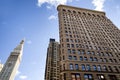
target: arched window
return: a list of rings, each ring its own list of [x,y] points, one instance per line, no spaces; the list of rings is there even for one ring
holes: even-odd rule
[[[97,69],[96,65],[93,65],[93,70],[96,71]]]
[[[81,55],[80,57],[80,61],[83,61],[83,57]]]
[[[81,14],[81,12],[78,12],[78,14]]]
[[[64,12],[67,10],[63,9]]]
[[[67,11],[71,13],[71,11],[69,10]]]
[[[85,67],[84,63],[83,65],[82,63],[82,70],[86,70]]]
[[[91,69],[90,65],[88,65],[90,64],[86,65],[86,70],[90,71]]]
[[[104,64],[103,69],[105,71],[107,71],[107,68]]]
[[[75,64],[75,69],[78,70],[79,70],[79,65],[77,64]]]
[[[109,70],[112,72],[113,71],[111,67],[112,66],[108,66]]]
[[[95,56],[94,61],[98,61],[96,57]]]
[[[99,71],[101,71],[101,66],[99,64],[97,67],[98,72]]]
[[[73,11],[73,13],[76,13],[76,11]]]
[[[85,11],[84,13],[83,11],[83,15],[86,15]]]
[[[71,62],[69,65],[70,70],[73,70],[73,64]]]

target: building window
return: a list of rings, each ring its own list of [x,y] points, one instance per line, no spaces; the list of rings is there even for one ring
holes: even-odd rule
[[[80,57],[80,61],[83,61],[83,57],[81,55]]]
[[[105,79],[104,75],[100,74],[97,74],[98,80],[105,80]]]
[[[95,56],[94,61],[98,61],[96,57]]]
[[[71,47],[74,48],[74,44],[71,44]]]
[[[110,80],[118,80],[116,76],[114,75],[108,75]]]
[[[67,10],[63,9],[64,12]]]
[[[75,56],[72,57],[74,58],[72,59],[77,60],[77,57]]]
[[[93,65],[93,70],[96,71],[97,69],[96,65]]]
[[[110,56],[113,56],[112,53],[109,53]]]
[[[72,53],[75,54],[75,49],[72,49]]]
[[[100,62],[103,62],[103,60],[104,59],[100,58]]]
[[[116,71],[116,72],[120,72],[119,71],[115,65],[114,68]]]
[[[85,52],[83,49],[81,53],[84,54]]]
[[[102,59],[105,61],[103,62],[107,62],[107,59],[106,58]]]
[[[72,60],[72,56],[70,54],[68,58],[70,60]]]
[[[82,70],[86,70],[85,67],[84,63],[83,65],[82,63]]]
[[[93,80],[93,78],[92,74],[84,74],[84,80]]]
[[[93,50],[91,53],[93,56],[95,54]]]
[[[77,64],[75,64],[75,69],[78,70],[79,70],[79,65]]]
[[[115,58],[114,60],[115,64],[117,61]]]
[[[66,39],[66,42],[69,42],[69,39]]]
[[[79,48],[79,46],[80,45],[76,44],[76,48]]]
[[[70,44],[67,44],[67,48],[70,48]]]
[[[63,60],[65,60],[65,57],[63,55]]]
[[[69,55],[71,52],[71,50],[69,48],[68,51]]]
[[[66,73],[64,73],[64,80],[66,80]]]
[[[65,70],[65,64],[63,64],[63,70]]]
[[[80,54],[80,50],[78,50],[78,54]]]
[[[104,64],[103,69],[105,71],[107,71],[107,68]]]
[[[71,80],[82,80],[80,78],[80,74],[78,73],[73,73],[71,74],[72,78]]]
[[[109,59],[110,63],[112,63],[114,61],[111,59]]]
[[[104,56],[104,54],[105,53],[101,52],[101,56]]]
[[[84,57],[84,61],[87,61],[87,57]]]
[[[93,57],[90,57],[90,61],[93,61]]]
[[[86,65],[86,70],[90,71],[91,69],[90,65]]]
[[[99,71],[101,71],[101,66],[99,64],[97,67],[98,72]]]
[[[71,62],[69,66],[70,70],[73,70],[73,64]]]
[[[112,66],[108,66],[109,70],[112,72],[113,72],[112,68],[110,67]]]
[[[90,54],[90,51],[88,51],[87,54]]]

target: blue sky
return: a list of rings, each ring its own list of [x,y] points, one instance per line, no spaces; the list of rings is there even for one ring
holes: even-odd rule
[[[44,80],[44,76],[46,57],[48,44],[49,42],[49,38],[55,38],[57,42],[59,39],[58,20],[56,6],[59,4],[65,4],[69,5],[74,6],[85,8],[98,10],[107,12],[106,13],[106,15],[120,30],[120,0],[0,0],[0,44],[0,59],[3,64],[4,64],[8,57],[10,53],[19,43],[24,37],[25,39],[25,41],[23,54],[22,61],[21,63],[15,79],[16,80]]]

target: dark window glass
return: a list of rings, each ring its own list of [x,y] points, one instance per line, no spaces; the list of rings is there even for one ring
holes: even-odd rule
[[[79,49],[78,52],[79,55],[81,53]]]
[[[90,65],[86,65],[86,70],[90,71],[91,69]]]
[[[90,61],[93,61],[93,57],[90,57]]]
[[[104,64],[103,69],[105,71],[107,71],[107,68]]]
[[[93,65],[93,66],[94,71],[98,70],[97,69],[96,65]]]
[[[71,47],[74,48],[74,44],[71,44]]]
[[[87,54],[90,54],[90,51],[88,51]]]
[[[87,57],[84,57],[84,61],[87,61]]]
[[[83,61],[83,57],[81,55],[80,57],[80,61]]]
[[[68,49],[68,53],[71,53],[71,51],[72,50]]]
[[[70,48],[70,44],[67,44],[67,48]]]
[[[72,56],[70,54],[68,58],[70,60],[72,60]]]
[[[101,71],[101,66],[99,64],[97,67],[98,72],[99,71]]]
[[[72,49],[72,53],[75,54],[75,49]]]
[[[75,64],[75,69],[78,70],[79,68],[78,64]]]
[[[84,74],[84,80],[93,80],[93,78],[92,74]]]
[[[112,72],[113,72],[112,68],[110,67],[112,66],[108,66],[109,70]]]
[[[81,53],[84,54],[85,54],[85,51],[83,49]]]
[[[70,70],[73,70],[73,64],[71,62],[69,66]]]
[[[82,63],[82,70],[86,70],[85,67],[84,63],[83,65]]]
[[[93,50],[91,53],[93,56],[95,54]]]
[[[72,58],[75,60],[77,60],[77,57],[75,56]]]
[[[95,56],[94,61],[98,61],[96,57]]]

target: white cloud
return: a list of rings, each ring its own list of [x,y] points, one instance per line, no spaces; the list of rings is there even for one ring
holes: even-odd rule
[[[92,3],[96,8],[94,9],[96,10],[103,11],[104,5],[104,4],[106,0],[93,0]]]
[[[29,78],[25,75],[21,75],[19,76],[20,80],[23,80]]]
[[[66,4],[68,2],[72,2],[74,0],[38,0],[37,6],[38,4],[39,8],[42,4],[46,3],[50,5],[51,6],[55,6],[55,7],[60,4]]]
[[[51,20],[56,20],[57,18],[57,16],[53,15],[51,15],[51,17],[50,15],[48,19]]]
[[[27,44],[31,44],[32,42],[33,41],[29,40],[28,39]]]
[[[51,6],[46,6],[47,9],[51,9]]]
[[[17,70],[16,75],[17,77],[20,73],[21,75],[21,72]]]

